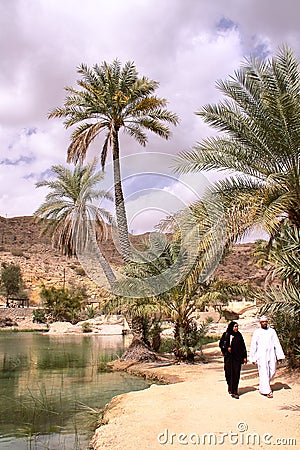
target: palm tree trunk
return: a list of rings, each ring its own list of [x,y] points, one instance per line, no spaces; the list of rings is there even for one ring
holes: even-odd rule
[[[133,340],[137,339],[141,341],[145,344],[143,332],[143,322],[141,317],[136,315],[130,315],[132,316],[126,318],[127,322],[129,326],[133,336]]]
[[[102,253],[97,242],[95,232],[90,220],[88,220],[89,234],[90,239],[88,240],[92,243],[93,249],[97,256],[97,260],[98,260],[109,283],[111,288],[113,288],[114,282],[115,284],[116,279],[115,275],[110,265]]]
[[[82,227],[79,235],[75,244],[76,252],[77,257],[89,277],[95,281],[99,285],[103,284],[103,280],[101,280],[101,270],[99,270],[99,263],[101,269],[102,269],[112,291],[116,281],[116,277],[110,265],[102,253],[97,242],[94,228],[91,223],[91,220],[85,216],[83,222],[87,225]]]
[[[121,254],[126,259],[130,259],[131,251],[131,245],[130,245],[126,212],[121,177],[120,160],[119,149],[118,130],[114,127],[112,131],[112,146],[113,160],[114,182],[115,206],[116,215]]]

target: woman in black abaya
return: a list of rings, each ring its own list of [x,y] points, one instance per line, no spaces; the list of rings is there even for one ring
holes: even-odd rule
[[[228,392],[232,397],[237,399],[239,398],[238,391],[238,386],[240,377],[241,365],[247,363],[247,352],[244,340],[242,334],[238,330],[238,326],[237,322],[232,321],[228,326],[226,332],[224,332],[220,340],[219,345],[224,356],[224,366],[225,376],[228,387]]]

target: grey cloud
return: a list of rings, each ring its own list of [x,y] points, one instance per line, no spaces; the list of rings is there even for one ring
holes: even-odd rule
[[[30,136],[34,134],[37,134],[37,128],[33,127],[35,128],[29,128],[25,129],[25,132],[26,136]]]
[[[27,165],[28,165],[34,161],[35,159],[35,157],[31,156],[22,155],[17,159],[13,160],[8,158],[6,158],[0,161],[0,165],[15,166],[17,166],[24,163]]]
[[[42,173],[31,172],[23,176],[22,178],[26,180],[32,180],[34,184],[36,181],[45,180],[43,179],[53,178],[54,176],[53,171],[52,173],[51,169],[47,169],[47,170],[40,172]]]
[[[238,27],[237,24],[230,19],[226,17],[222,17],[218,23],[216,28],[221,31],[225,31],[233,29],[235,29]]]

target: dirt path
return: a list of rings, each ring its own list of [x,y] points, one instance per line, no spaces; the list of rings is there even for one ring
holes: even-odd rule
[[[274,399],[269,399],[259,394],[257,373],[254,365],[244,365],[239,388],[240,400],[232,399],[226,391],[226,384],[224,380],[223,363],[218,348],[209,345],[204,351],[209,363],[194,365],[168,365],[162,362],[160,367],[153,363],[134,365],[128,368],[129,372],[176,383],[167,385],[153,385],[147,390],[125,394],[114,398],[109,405],[104,417],[106,424],[97,429],[91,445],[94,450],[109,448],[116,450],[156,449],[211,448],[230,449],[234,448],[257,449],[268,449],[283,445],[289,448],[300,448],[300,416],[300,384],[297,377],[288,375],[284,369],[279,369],[271,385],[274,391]],[[249,342],[250,334],[247,338]]]

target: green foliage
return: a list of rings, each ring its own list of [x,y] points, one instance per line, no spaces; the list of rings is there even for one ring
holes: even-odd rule
[[[179,320],[175,323],[174,338],[174,355],[180,360],[186,360],[192,362],[194,359],[196,351],[201,348],[202,343],[203,339],[207,333],[209,328],[209,321],[202,322],[198,327],[195,321],[189,318],[188,320]]]
[[[174,355],[180,360],[185,360],[191,362],[194,360],[196,350],[200,341],[200,333],[198,332],[196,323],[189,321],[185,321],[179,320],[175,323],[174,340]]]
[[[103,224],[105,219],[110,220],[111,218],[110,214],[102,208],[96,207],[92,202],[103,198],[111,200],[111,195],[105,191],[99,189],[99,184],[103,178],[103,172],[96,171],[97,163],[96,159],[85,166],[75,166],[72,170],[61,165],[56,165],[51,167],[52,172],[56,175],[56,179],[50,181],[44,180],[37,183],[36,187],[47,187],[49,191],[44,201],[34,214],[37,221],[42,223],[43,227],[43,233],[49,233],[52,237],[53,244],[59,248],[64,255],[71,256],[76,254],[76,247],[85,248],[90,233],[89,224],[93,224],[99,233],[103,233]]]
[[[111,366],[108,364],[115,360],[120,358],[121,356],[121,352],[118,352],[114,354],[102,354],[99,358],[97,362],[97,371],[100,372],[112,372],[113,370]]]
[[[291,285],[300,289],[300,263],[299,265],[300,257],[300,228],[289,224],[287,221],[284,221],[282,227],[274,245],[271,257],[271,262],[274,268],[274,275],[279,276],[283,282],[284,285]]]
[[[96,314],[96,313],[95,309],[91,306],[87,306],[85,310],[86,315],[87,313],[87,318],[90,319],[94,318]]]
[[[77,287],[73,287],[69,289],[57,288],[53,287],[47,288],[43,286],[40,293],[47,314],[52,321],[68,321],[72,323],[76,323],[78,321],[79,315],[83,305],[83,303],[86,298],[86,294],[84,289]]]
[[[267,241],[262,239],[259,239],[255,241],[253,248],[251,251],[251,255],[255,264],[258,268],[262,268],[266,266],[269,262],[269,258],[271,246],[271,243]]]
[[[284,351],[289,367],[294,368],[300,367],[300,333],[299,329],[300,325],[300,314],[295,314],[284,311],[277,310],[271,313],[271,317]]]
[[[210,279],[200,285],[198,291],[197,308],[203,312],[205,305],[211,305],[217,310],[220,303],[224,305],[228,304],[228,302],[237,300],[243,298],[253,299],[256,295],[256,290],[254,286],[249,283],[242,282],[238,282],[230,281],[218,278],[211,277]]]
[[[82,163],[86,157],[87,151],[93,141],[103,135],[101,158],[102,169],[104,169],[110,148],[114,162],[114,187],[116,214],[120,245],[122,255],[130,255],[130,245],[128,237],[128,229],[121,178],[119,132],[121,130],[144,147],[148,140],[146,132],[150,131],[163,138],[168,139],[171,133],[167,124],[170,123],[174,125],[178,124],[178,117],[166,109],[166,99],[157,97],[154,93],[158,87],[158,83],[145,77],[139,77],[134,63],[129,61],[122,67],[118,60],[114,60],[110,65],[106,62],[95,65],[91,68],[83,64],[77,69],[81,79],[76,82],[78,86],[74,88],[70,87],[66,88],[67,96],[63,107],[59,107],[50,113],[49,117],[63,117],[65,128],[77,126],[73,131],[70,144],[68,148],[68,162]]]
[[[83,79],[77,81],[79,88],[66,87],[68,93],[64,106],[56,108],[48,117],[64,117],[66,128],[76,125],[78,126],[73,133],[72,140],[68,150],[68,159],[76,162],[84,160],[88,147],[102,130],[105,134],[101,159],[103,167],[106,161],[108,145],[113,145],[113,136],[121,127],[125,133],[134,138],[142,145],[146,145],[147,137],[144,131],[149,130],[166,139],[170,136],[170,131],[164,123],[170,123],[176,125],[179,117],[165,109],[166,100],[153,95],[158,87],[158,83],[145,77],[139,77],[134,63],[129,61],[122,68],[119,60],[115,60],[110,64],[104,62],[99,65],[97,64],[90,68],[84,64],[79,67],[78,72]]]
[[[103,208],[95,206],[94,201],[103,199],[112,200],[111,194],[98,188],[103,178],[103,173],[97,170],[97,160],[95,159],[85,166],[78,165],[74,167],[73,171],[61,165],[52,166],[52,170],[56,176],[55,180],[48,181],[44,180],[37,183],[37,187],[46,187],[51,190],[46,196],[44,203],[40,206],[34,214],[37,221],[43,223],[43,233],[49,233],[52,237],[52,243],[60,249],[63,254],[70,256],[84,252],[88,253],[89,259],[93,258],[93,264],[100,264],[109,283],[113,285],[115,276],[109,264],[102,254],[97,242],[97,235],[102,238],[105,231],[105,220],[111,222],[111,214]],[[85,275],[84,270],[78,267],[79,275]]]
[[[299,331],[296,339],[294,327],[299,328],[300,271],[299,267],[300,207],[300,180],[299,171],[300,149],[300,78],[299,63],[290,49],[284,46],[272,59],[264,61],[257,58],[248,59],[228,80],[218,82],[217,86],[226,98],[218,103],[203,106],[197,115],[222,134],[204,140],[193,147],[192,151],[182,151],[177,160],[177,171],[183,173],[192,171],[215,170],[227,171],[231,175],[215,184],[209,191],[208,200],[212,206],[222,203],[226,225],[226,243],[233,243],[250,231],[253,226],[262,226],[270,235],[270,243],[260,242],[256,247],[256,261],[261,267],[268,259],[274,274],[282,279],[282,288],[264,292],[261,299],[264,303],[262,310],[267,311],[273,316],[280,335],[285,336],[286,348],[290,365],[294,365],[299,347]],[[201,219],[203,200],[193,207]],[[286,314],[286,320],[280,320],[282,314]]]
[[[280,338],[290,367],[300,367],[300,271],[299,267],[300,255],[300,231],[296,226],[292,226],[285,222],[273,246],[270,258],[270,262],[273,268],[273,273],[281,279],[282,285],[280,289],[274,287],[263,293],[261,300],[263,304],[261,311],[263,313],[268,313],[272,318],[277,331]]]
[[[7,297],[15,295],[24,296],[24,291],[23,293],[24,286],[20,266],[18,265],[2,263],[1,276],[1,286],[5,293]]]
[[[155,317],[164,315],[169,317],[175,328],[174,336],[175,340],[174,353],[178,359],[192,361],[194,357],[196,349],[199,348],[200,339],[203,335],[203,330],[198,330],[193,319],[193,314],[197,308],[197,293],[201,286],[196,276],[192,276],[188,283],[183,276],[183,280],[166,291],[156,295],[142,295],[136,298],[128,297],[120,297],[115,306],[124,311],[124,309],[130,313],[133,331],[141,337],[148,346],[151,342],[158,349],[160,344],[158,337],[159,323],[155,323],[151,324],[151,317]],[[150,290],[146,280],[152,277],[162,273],[162,283],[164,283],[164,272],[167,273],[167,269],[173,266],[177,259],[180,249],[176,241],[171,244],[167,243],[160,255],[140,263],[136,262],[126,265],[124,270],[130,281],[122,283],[122,290],[129,293],[133,293],[131,282],[137,280],[140,288],[136,295]],[[157,334],[155,340],[153,334]]]
[[[174,337],[162,337],[161,340],[161,344],[159,349],[159,353],[173,353],[174,351],[175,345],[175,341]],[[208,336],[200,332],[196,341],[196,349],[201,349],[202,346],[220,339],[220,336],[217,340],[216,337]]]
[[[223,205],[228,229],[228,240],[235,241],[249,231],[254,225],[262,225],[272,237],[276,236],[281,225],[283,217],[287,217],[289,222],[300,228],[300,194],[299,171],[300,147],[300,86],[299,63],[289,48],[283,47],[272,59],[264,61],[257,58],[248,59],[228,80],[218,82],[217,86],[225,98],[218,103],[203,106],[197,114],[208,124],[218,131],[221,135],[208,138],[193,147],[193,151],[182,151],[177,160],[177,171],[182,172],[209,170],[220,170],[235,174],[218,182],[210,191],[212,203],[220,201]]]
[[[208,325],[214,322],[214,320],[210,315],[208,318],[207,316],[206,322]]]
[[[151,346],[151,333],[152,319],[159,310],[158,305],[153,298],[148,297],[136,298],[118,296],[112,299],[107,300],[104,306],[105,314],[115,312],[113,313],[124,314],[134,336],[142,340],[146,345]],[[126,268],[126,273],[130,273],[129,267]],[[156,321],[153,318],[153,323]]]
[[[159,353],[172,353],[174,350],[174,338],[172,337],[162,337],[161,340],[161,344],[159,349]]]
[[[160,322],[155,317],[152,321],[151,327],[149,331],[149,334],[150,346],[153,351],[158,352],[160,348],[161,344],[161,335],[160,335],[162,330]]]
[[[37,309],[33,311],[33,323],[47,323],[47,319],[46,317],[45,310],[43,309]]]
[[[92,332],[92,329],[89,323],[88,322],[84,322],[82,325],[82,332],[84,333],[88,333]]]

